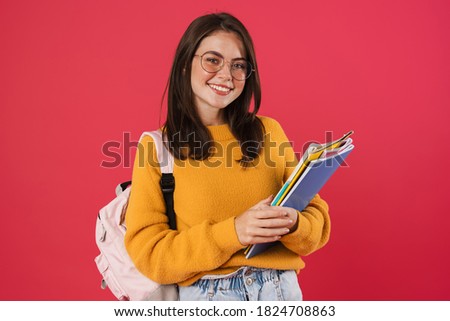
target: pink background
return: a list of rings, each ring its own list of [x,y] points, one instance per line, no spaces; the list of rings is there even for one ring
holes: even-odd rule
[[[93,238],[97,211],[112,198],[115,184],[130,178],[135,149],[117,151],[129,156],[115,169],[101,168],[101,161],[112,161],[102,154],[102,145],[109,141],[123,142],[123,132],[136,141],[142,131],[155,128],[159,125],[160,103],[176,45],[190,21],[202,14],[224,10],[234,14],[245,23],[254,39],[262,78],[263,101],[260,113],[279,120],[299,153],[307,141],[324,141],[328,131],[336,138],[353,128],[356,149],[348,159],[349,167],[340,169],[320,193],[330,204],[332,235],[327,247],[306,258],[307,267],[299,276],[306,300],[450,300],[450,219],[448,201],[450,118],[450,6],[447,0],[307,1],[223,1],[207,4],[203,1],[31,1],[17,0],[0,3],[0,97],[1,115],[0,138],[2,152],[0,157],[2,230],[0,234],[0,300],[111,300],[113,296],[99,287],[101,279],[93,260],[98,252]]]

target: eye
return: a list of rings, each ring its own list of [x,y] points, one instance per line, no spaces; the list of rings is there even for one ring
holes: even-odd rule
[[[221,59],[219,57],[211,56],[207,56],[205,57],[204,58],[205,62],[211,65],[220,65],[221,63]]]
[[[247,69],[247,65],[246,61],[235,61],[232,66],[233,69],[240,70],[245,70]]]

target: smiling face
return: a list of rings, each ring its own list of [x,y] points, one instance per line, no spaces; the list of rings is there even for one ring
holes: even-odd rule
[[[199,115],[205,125],[215,125],[224,123],[223,110],[241,94],[245,85],[245,80],[241,81],[234,79],[231,75],[229,62],[235,59],[241,58],[245,58],[246,54],[242,42],[236,34],[223,31],[218,31],[203,39],[196,51],[192,61],[191,84],[196,108]],[[222,69],[214,73],[209,73],[202,68],[200,56],[207,52],[215,52],[221,55],[225,59],[225,63]]]

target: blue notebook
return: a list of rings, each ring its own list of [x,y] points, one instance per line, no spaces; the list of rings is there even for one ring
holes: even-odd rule
[[[280,206],[291,207],[301,211],[308,205],[314,196],[318,193],[335,171],[339,168],[341,164],[353,149],[353,145],[350,149],[341,154],[339,154],[335,157],[316,160],[311,162],[306,169],[304,175],[301,176],[291,191],[281,203]]]
[[[291,207],[301,211],[309,204],[312,199],[321,189],[354,148],[350,141],[342,150],[332,152],[329,156],[325,155],[321,158],[311,161],[297,180],[293,185],[289,192],[281,201],[280,206]],[[246,258],[248,259],[266,250],[278,242],[271,242],[252,245],[246,253]]]

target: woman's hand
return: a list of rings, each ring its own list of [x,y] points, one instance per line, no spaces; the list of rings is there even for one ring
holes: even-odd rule
[[[291,232],[297,225],[298,215],[296,210],[292,208],[276,206],[270,206],[273,196],[271,196],[261,201],[240,215],[235,220],[235,227],[238,238],[241,244],[245,246],[252,244],[272,242],[279,240],[282,236]]]

